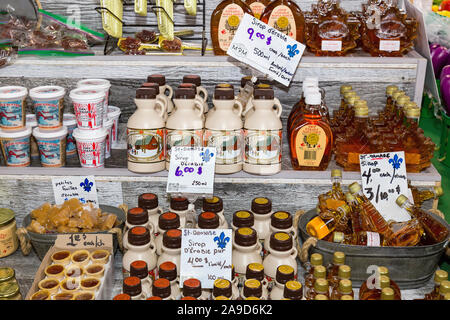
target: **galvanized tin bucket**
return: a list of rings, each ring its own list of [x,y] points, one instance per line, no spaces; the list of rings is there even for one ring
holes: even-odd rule
[[[26,231],[26,237],[28,237],[31,244],[38,256],[41,261],[46,254],[49,249],[54,245],[58,233],[46,234],[42,234]],[[121,222],[114,230],[96,232],[95,233],[105,234],[106,233],[114,233],[113,238],[113,248],[115,253],[119,245],[119,241],[121,244],[121,239],[119,240],[118,237],[121,237],[121,231],[123,227],[125,219],[126,221],[125,213],[123,210],[116,207],[105,205],[100,205],[101,212],[106,212],[116,214],[118,218]],[[31,215],[29,214],[24,217],[22,224],[22,230],[28,226],[31,222]],[[115,233],[114,231],[120,231],[120,232]]]
[[[433,275],[437,267],[439,262],[447,247],[450,240],[447,237],[447,240],[437,244],[427,246],[405,247],[372,247],[352,245],[344,245],[321,240],[314,242],[316,246],[311,246],[310,253],[319,253],[323,255],[324,265],[332,262],[334,252],[339,251],[344,252],[346,256],[346,264],[352,268],[351,275],[351,279],[354,287],[359,287],[373,272],[368,272],[369,266],[386,266],[389,270],[389,276],[398,284],[401,289],[412,289],[421,287],[427,283]],[[317,215],[316,210],[311,210],[303,214],[299,219],[298,227],[303,243],[311,237],[306,230],[306,224]],[[434,215],[434,217],[444,224],[450,230],[448,223],[440,217]]]

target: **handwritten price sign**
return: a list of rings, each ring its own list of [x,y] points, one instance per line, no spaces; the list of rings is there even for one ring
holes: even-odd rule
[[[397,197],[402,194],[408,196],[410,191],[408,187],[404,151],[396,152],[372,154],[360,154],[360,165],[363,191],[366,196],[386,220],[392,219],[399,222],[410,220],[410,215],[396,204]]]
[[[227,54],[236,59],[247,64],[269,76],[287,87],[292,80],[301,58],[306,47],[287,35],[282,33],[248,14],[245,14],[228,49]]]
[[[66,177],[52,177],[52,183],[55,201],[55,204],[59,205],[64,203],[64,201],[74,198],[77,198],[80,202],[85,203],[92,203],[94,207],[99,207],[98,195],[97,194],[97,189],[94,176],[70,176]]]
[[[166,193],[202,194],[213,194],[213,190],[215,167],[216,149],[210,147],[206,148],[202,147],[174,147],[172,150]]]

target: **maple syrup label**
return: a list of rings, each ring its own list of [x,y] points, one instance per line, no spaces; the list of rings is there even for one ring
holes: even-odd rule
[[[282,149],[281,140],[282,142],[282,130],[258,130],[244,129],[244,143],[245,147],[244,158],[244,162],[249,164],[264,165],[281,163]]]
[[[375,232],[366,232],[367,236],[367,246],[374,246],[378,247],[381,246],[380,236],[379,233]]]
[[[254,3],[250,4],[250,7],[255,18],[260,19],[260,18],[266,7],[263,3],[259,2],[252,2]]]
[[[65,162],[66,153],[64,152],[66,148],[66,139],[44,140],[39,140],[38,138],[37,142],[39,149],[40,158],[42,166],[49,167],[58,167],[64,164]]]
[[[321,50],[324,51],[330,51],[337,52],[342,51],[342,41],[340,40],[322,40],[321,43]]]
[[[135,163],[156,163],[164,161],[164,128],[154,129],[139,129],[127,128],[128,161]]]
[[[216,147],[216,164],[222,165],[233,164],[237,164],[242,162],[242,157],[243,135],[242,130],[205,130],[203,138],[205,147]]]
[[[392,40],[384,40],[380,39],[379,44],[379,49],[380,51],[384,51],[391,52],[400,51],[400,40],[396,39]]]
[[[30,165],[30,136],[25,138],[13,139],[1,139],[0,144],[3,156],[8,166],[14,166],[19,167],[26,166]]]
[[[304,166],[314,167],[318,167],[320,164],[324,155],[327,142],[327,137],[325,131],[320,127],[316,125],[306,125],[299,130],[297,134],[295,143],[296,147],[296,152],[298,160],[299,165]]]
[[[18,100],[14,101],[0,101],[0,124],[3,129],[15,129],[20,128],[25,126],[26,119],[24,115],[25,115],[25,102],[22,100]]]
[[[166,135],[165,133],[166,141],[166,148],[165,152],[166,152],[165,156],[167,163],[170,159],[171,151],[172,147],[203,147],[203,130],[193,130],[185,129],[187,130],[170,129],[166,129]]]
[[[239,5],[235,4],[230,4],[224,8],[219,22],[218,32],[218,36],[219,46],[223,51],[227,51],[230,45],[239,26],[240,22],[244,15],[244,11]]]
[[[282,33],[287,35],[292,38],[296,39],[296,24],[293,12],[289,7],[284,5],[280,5],[275,8],[269,18],[268,25],[274,28]]]

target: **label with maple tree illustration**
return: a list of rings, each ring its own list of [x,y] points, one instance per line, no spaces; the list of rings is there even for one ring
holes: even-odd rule
[[[139,129],[127,128],[128,161],[136,163],[157,163],[165,160],[164,151],[164,128],[154,129]]]
[[[244,129],[244,147],[245,145],[244,159],[244,163],[265,165],[270,164],[277,164],[281,163],[282,147],[281,143],[282,139],[282,130],[256,130]]]
[[[170,129],[166,129],[166,161],[170,163],[171,149],[174,147],[203,147],[203,130],[184,130]]]
[[[296,152],[298,160],[299,165],[304,166],[308,166],[315,167],[319,166],[321,162],[324,155],[327,142],[327,137],[325,131],[320,127],[316,125],[306,125],[298,131],[295,144],[296,148]]]
[[[204,137],[204,147],[216,147],[216,164],[235,164],[243,162],[242,161],[243,133],[241,129],[237,130],[205,130]]]

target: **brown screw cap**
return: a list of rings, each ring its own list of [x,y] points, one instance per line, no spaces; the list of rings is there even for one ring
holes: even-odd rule
[[[138,88],[136,92],[136,99],[156,99],[157,94],[155,89],[153,88]]]
[[[285,283],[283,294],[284,298],[287,298],[293,300],[301,300],[303,296],[303,288],[300,282],[294,280],[290,280]]]
[[[165,212],[158,217],[158,224],[159,228],[163,230],[176,229],[180,228],[180,218],[178,214],[171,212]]]
[[[243,293],[245,297],[261,297],[262,295],[262,285],[260,281],[256,279],[249,279],[244,282],[244,284]]]
[[[216,229],[220,226],[220,221],[219,217],[216,213],[212,212],[208,211],[210,212],[205,212],[201,213],[198,217],[198,225],[200,229]]]
[[[275,232],[277,233],[272,233],[270,237],[270,246],[273,250],[282,251],[287,251],[292,249],[293,245],[293,241],[292,237],[289,233],[283,232]]]
[[[209,211],[217,213],[223,210],[223,201],[220,197],[214,196],[211,198],[205,198],[203,199],[202,208],[204,212]]]
[[[173,262],[167,261],[160,264],[159,269],[159,278],[164,278],[170,280],[168,281],[172,281],[176,279],[177,277],[177,269],[176,265]]]
[[[181,248],[181,230],[177,229],[169,229],[164,232],[163,237],[163,246],[170,249],[177,249]]]
[[[148,229],[144,227],[138,226],[139,227],[134,227],[129,230],[128,239],[128,240],[131,245],[140,246],[147,244],[150,242],[150,233]]]
[[[238,228],[245,227],[253,227],[254,223],[254,216],[252,212],[244,210],[239,210],[241,211],[236,211],[233,215],[232,221],[234,226]]]
[[[293,224],[293,220],[292,215],[288,212],[283,211],[279,211],[274,213],[271,215],[271,224],[274,228],[281,229],[287,229],[291,228]]]
[[[213,294],[216,297],[220,296],[224,296],[230,298],[232,295],[232,288],[231,283],[229,280],[223,279],[218,279],[214,281]]]
[[[147,77],[147,82],[152,83],[156,83],[160,86],[164,86],[166,83],[166,79],[164,75],[159,74],[155,74]]]
[[[148,212],[144,208],[140,207],[136,207],[128,210],[127,215],[127,222],[132,225],[142,225],[147,223],[149,219]]]
[[[159,278],[153,282],[152,291],[152,295],[155,296],[161,297],[163,299],[169,297],[171,293],[170,281],[167,279],[163,278]]]
[[[262,264],[258,263],[251,263],[247,265],[246,270],[246,276],[245,274],[246,279],[256,279],[260,281],[263,281],[264,277],[264,267]]]
[[[242,77],[241,80],[241,85],[240,83],[241,88],[244,88],[247,82],[251,82],[252,76],[244,76],[246,77]]]
[[[198,75],[185,75],[183,78],[183,83],[192,83],[196,85],[197,86],[201,86],[201,77]]]
[[[160,87],[157,83],[153,82],[146,82],[141,85],[141,88],[150,88],[154,89],[157,95],[161,94],[160,93],[160,91],[159,87]]]
[[[171,210],[180,211],[184,211],[188,209],[189,203],[188,199],[183,197],[172,197],[170,201],[170,206]]]
[[[270,199],[263,197],[259,197],[254,199],[253,198],[251,205],[251,211],[256,214],[266,214],[271,212],[272,210],[272,203]]]
[[[130,265],[130,275],[136,277],[137,277],[142,280],[143,279],[145,279],[148,275],[148,266],[146,262],[142,260],[135,260],[137,261],[133,261]]]
[[[295,279],[295,272],[293,268],[291,266],[287,265],[282,265],[278,266],[276,274],[276,281],[279,283],[284,285],[287,282]]]
[[[234,86],[232,84],[226,83],[220,83],[216,85],[215,88],[215,89],[224,88],[228,89],[232,89],[234,93]]]
[[[273,100],[274,98],[274,90],[269,88],[265,89],[267,88],[262,89],[260,88],[256,88],[254,91],[254,99],[257,100]]]
[[[142,290],[141,282],[140,278],[133,276],[132,276],[125,278],[123,281],[123,293],[130,295],[132,297],[141,294]]]
[[[156,194],[150,193],[143,193],[145,194],[141,194],[138,198],[138,207],[140,207],[144,209],[149,210],[157,208],[159,203],[158,202],[158,197]]]
[[[182,99],[186,100],[195,99],[196,93],[194,89],[190,88],[178,88],[177,90],[176,88],[174,95],[174,99]]]
[[[256,244],[257,240],[257,233],[255,229],[247,227],[243,227],[245,228],[239,228],[235,230],[235,233],[234,238],[237,245],[244,246],[252,246]]]
[[[183,283],[183,287],[182,292],[183,290],[183,296],[189,296],[197,298],[201,296],[202,292],[201,282],[197,279],[193,278],[192,278],[185,280]]]
[[[233,100],[235,99],[234,90],[230,88],[216,88],[214,94],[214,99],[217,100]]]

